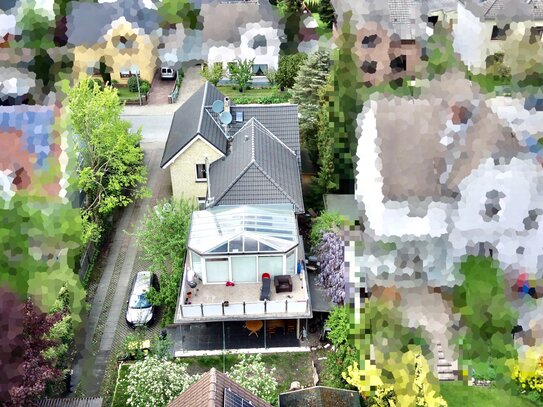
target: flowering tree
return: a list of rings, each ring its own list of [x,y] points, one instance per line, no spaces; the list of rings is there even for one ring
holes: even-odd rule
[[[242,355],[239,363],[233,366],[227,374],[228,377],[252,393],[264,400],[270,403],[276,402],[277,398],[277,381],[273,376],[275,369],[273,367],[269,372],[261,358],[261,354],[248,356]]]
[[[329,232],[323,234],[321,241],[316,249],[317,258],[320,263],[320,271],[318,275],[318,283],[327,289],[327,293],[331,297],[333,304],[343,304],[345,297],[344,259],[344,243],[342,238],[335,233]]]
[[[130,366],[128,374],[123,380],[123,385],[126,386],[128,396],[127,403],[130,406],[151,406],[158,407],[165,406],[172,400],[189,387],[189,386],[200,378],[196,375],[189,375],[187,371],[187,365],[161,359],[151,356]]]

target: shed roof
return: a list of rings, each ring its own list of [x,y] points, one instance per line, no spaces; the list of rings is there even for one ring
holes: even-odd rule
[[[102,397],[93,397],[91,398],[68,398],[46,399],[40,400],[37,404],[41,407],[101,407],[103,403]]]
[[[232,145],[232,151],[228,156],[214,162],[210,165],[210,198],[214,199],[212,204],[238,204],[290,203],[294,206],[297,213],[304,211],[297,155],[257,120],[253,116],[234,137]],[[253,193],[256,189],[260,190],[258,194]]]

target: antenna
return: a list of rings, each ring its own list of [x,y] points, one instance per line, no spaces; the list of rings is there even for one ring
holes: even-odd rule
[[[227,125],[231,123],[232,121],[232,116],[230,112],[225,112],[227,111],[220,113],[219,118],[220,122],[224,125]]]
[[[221,100],[215,100],[212,105],[212,109],[215,113],[219,114],[224,111],[224,102]]]

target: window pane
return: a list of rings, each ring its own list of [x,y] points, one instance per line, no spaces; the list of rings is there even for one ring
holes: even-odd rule
[[[255,240],[251,238],[245,238],[244,241],[244,251],[247,252],[251,252],[258,251],[258,242]]]
[[[229,252],[241,252],[243,248],[242,247],[242,238],[241,236],[231,240],[229,243]]]
[[[259,251],[265,252],[266,251],[276,251],[275,249],[263,243],[259,242]]]
[[[196,164],[196,169],[197,179],[206,179],[206,175],[205,164]]]
[[[231,257],[232,267],[232,273],[233,281],[237,283],[240,282],[256,282],[257,280],[256,260],[256,256],[245,256],[241,257]]]
[[[202,263],[201,258],[200,256],[193,252],[191,252],[192,264],[192,268],[195,273],[196,274],[201,277],[202,273],[201,264]]]
[[[206,267],[206,274],[208,283],[224,283],[229,280],[228,260],[225,258],[223,259],[209,259],[205,261]]]
[[[296,251],[294,250],[288,254],[286,258],[286,273],[289,274],[293,275],[297,272]]]
[[[225,243],[210,251],[210,253],[226,253],[228,248],[227,243]]]
[[[283,275],[283,260],[282,256],[268,256],[264,257],[260,256],[258,260],[259,264],[259,272],[260,276],[264,273],[269,273],[272,279],[276,275]]]

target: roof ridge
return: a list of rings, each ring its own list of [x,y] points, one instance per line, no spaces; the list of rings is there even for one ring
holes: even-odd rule
[[[213,366],[209,371],[210,375],[210,384],[209,391],[210,389],[209,407],[213,407],[217,404],[215,403],[217,392],[217,379],[216,370]]]
[[[209,110],[204,107],[203,109],[213,121],[221,131],[222,132],[224,136],[228,138],[228,136],[222,126],[218,123],[217,122],[213,116],[209,111]]]
[[[291,202],[295,207],[298,207],[296,200],[291,197],[290,194],[285,191],[256,161],[255,160],[254,164],[270,182],[280,190]],[[298,209],[302,209],[304,208],[300,208]]]
[[[201,106],[199,120],[197,128],[197,133],[200,133],[202,123],[203,119],[203,113],[205,106],[206,96],[207,98],[208,84],[210,82],[206,82],[204,86],[204,92],[202,100],[202,104]]]
[[[276,136],[259,121],[255,118],[253,116],[254,122],[255,122],[259,125],[260,125],[264,132],[268,134],[272,140],[274,140],[278,142],[286,148],[296,157],[297,157],[296,153],[281,140]]]

